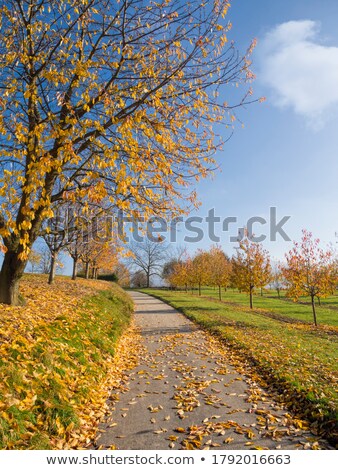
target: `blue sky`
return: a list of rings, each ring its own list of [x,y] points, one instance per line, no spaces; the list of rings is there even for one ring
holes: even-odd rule
[[[252,68],[257,78],[252,84],[256,97],[265,96],[267,101],[240,110],[238,114],[245,127],[238,126],[233,136],[217,157],[222,169],[212,180],[203,181],[198,187],[198,193],[203,206],[196,212],[204,218],[209,208],[215,208],[216,214],[222,217],[237,216],[240,227],[252,216],[268,217],[270,207],[276,207],[278,216],[291,216],[284,228],[291,239],[300,239],[302,227],[310,230],[325,243],[335,242],[335,233],[338,229],[338,187],[337,183],[338,165],[338,50],[338,34],[337,30],[338,4],[337,0],[280,0],[276,1],[266,0],[234,0],[228,16],[234,26],[229,38],[234,39],[240,50],[244,50],[253,38],[259,39],[253,57]],[[264,243],[274,257],[281,258],[292,244],[277,237],[277,241]],[[234,244],[230,244],[226,235],[223,245],[228,254],[232,254]],[[205,247],[211,244],[207,238],[189,249]],[[257,233],[268,234],[267,230],[258,229]],[[231,234],[236,233],[233,227]]]
[[[290,239],[299,239],[303,228],[310,230],[325,243],[336,242],[335,233],[338,229],[338,186],[337,182],[338,164],[338,34],[337,26],[338,0],[233,0],[227,18],[234,24],[228,39],[234,39],[239,50],[244,51],[254,37],[258,39],[258,44],[254,52],[252,68],[256,75],[253,85],[255,97],[266,96],[266,102],[249,106],[238,111],[238,116],[245,126],[238,125],[231,139],[217,155],[217,159],[221,166],[221,172],[217,172],[212,180],[208,179],[200,183],[197,188],[202,207],[192,215],[205,217],[209,209],[214,208],[217,215],[222,218],[233,216],[238,218],[237,228],[243,226],[250,217],[257,216],[268,218],[270,207],[277,207],[277,217],[291,216],[284,227]],[[292,244],[279,238],[274,242],[263,242],[273,257],[281,259]],[[188,244],[189,251],[210,246],[210,240],[206,236],[201,243]],[[235,243],[229,243],[229,235],[222,237],[222,246],[231,256]],[[225,90],[223,99],[230,101],[229,91]],[[257,229],[256,234],[265,233],[268,237],[268,230]],[[183,230],[178,237],[181,244],[185,234]],[[70,273],[70,263],[66,262],[66,272]],[[229,234],[236,235],[235,224]]]

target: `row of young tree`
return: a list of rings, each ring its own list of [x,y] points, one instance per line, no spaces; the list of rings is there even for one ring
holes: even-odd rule
[[[279,297],[282,289],[286,291],[286,295],[296,301],[302,296],[310,296],[314,322],[317,327],[315,299],[324,298],[334,293],[338,280],[338,263],[331,249],[321,249],[319,239],[315,239],[310,232],[303,230],[301,242],[294,242],[293,247],[285,256],[285,262],[272,265],[269,253],[261,244],[251,241],[247,235],[239,243],[235,255],[230,258],[226,255],[220,246],[213,246],[208,250],[198,250],[194,256],[183,256],[179,259],[174,259],[166,263],[163,270],[163,276],[171,287],[182,288],[186,290],[197,288],[200,296],[202,286],[213,286],[218,288],[219,299],[222,300],[222,289],[235,288],[242,292],[248,292],[251,310],[253,306],[253,295],[256,290],[268,287],[276,289]]]
[[[63,266],[62,259],[71,258],[73,266],[71,279],[75,280],[78,274],[87,279],[97,279],[99,274],[110,275],[111,279],[121,280],[122,285],[128,284],[129,272],[127,266],[120,262],[122,249],[122,245],[117,238],[116,228],[113,223],[112,217],[108,217],[108,213],[99,206],[95,210],[87,211],[86,217],[82,216],[81,205],[68,202],[55,207],[55,216],[44,223],[40,239],[35,248],[31,250],[28,258],[32,272],[41,272],[48,275],[48,283],[53,284],[57,269],[59,273]]]
[[[32,268],[39,267],[42,272],[49,274],[48,281],[49,285],[54,282],[56,270],[61,268],[60,256],[64,255],[69,256],[73,261],[72,280],[76,279],[79,268],[83,271],[83,275],[86,279],[91,278],[96,279],[99,271],[113,272],[118,262],[119,256],[119,246],[114,235],[113,226],[108,231],[107,222],[108,218],[102,217],[104,213],[100,207],[95,210],[87,211],[86,217],[83,216],[81,205],[67,202],[53,207],[55,216],[45,221],[42,227],[38,243],[35,248],[31,250],[28,259]]]

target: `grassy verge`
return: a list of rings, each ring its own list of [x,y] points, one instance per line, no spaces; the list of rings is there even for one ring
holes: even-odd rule
[[[304,297],[300,298],[300,302],[294,302],[290,299],[286,298],[284,291],[279,299],[275,291],[266,291],[262,297],[259,293],[255,294],[253,299],[254,309],[261,309],[281,316],[281,319],[290,318],[299,321],[313,323],[313,317],[311,305],[309,298]],[[338,327],[338,296],[331,296],[326,299],[321,299],[321,305],[316,305],[318,320],[319,324]],[[249,296],[245,293],[240,293],[236,290],[228,289],[226,292],[222,291],[222,301],[226,303],[231,303],[240,305],[245,307],[249,307]],[[218,291],[209,287],[202,287],[202,295],[218,299]]]
[[[147,290],[143,291],[162,299],[211,332],[218,335],[228,345],[253,369],[255,373],[269,385],[273,385],[283,396],[288,407],[297,411],[314,423],[318,423],[320,428],[332,441],[336,439],[334,435],[337,422],[337,379],[338,359],[337,336],[323,330],[318,331],[310,325],[304,324],[290,324],[282,323],[277,320],[258,315],[240,305],[230,305],[194,295],[153,289]]]
[[[92,439],[95,426],[104,413],[105,404],[108,394],[108,379],[114,368],[114,353],[119,344],[118,340],[129,325],[133,308],[132,301],[118,286],[108,283],[87,284],[83,281],[72,282],[63,280],[50,291],[51,303],[43,296],[43,308],[34,308],[34,302],[44,281],[40,279],[30,279],[31,287],[36,286],[36,291],[29,289],[30,295],[27,307],[8,307],[0,305],[1,320],[0,371],[1,375],[0,394],[0,448],[5,449],[31,449],[74,448],[85,447]],[[18,327],[11,330],[9,335],[6,326],[11,314]],[[58,301],[53,296],[53,289],[58,291]]]

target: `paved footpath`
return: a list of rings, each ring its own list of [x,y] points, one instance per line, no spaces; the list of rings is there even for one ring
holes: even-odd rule
[[[226,352],[218,340],[204,332],[170,306],[161,301],[142,293],[131,292],[136,308],[136,323],[140,330],[145,348],[144,356],[140,358],[140,365],[128,374],[128,381],[122,391],[112,391],[113,403],[107,422],[102,423],[96,443],[99,448],[108,448],[115,445],[117,449],[133,450],[178,449],[276,449],[317,448],[318,439],[308,430],[303,422],[297,420],[249,377],[239,372],[228,363]],[[319,442],[320,448],[325,448],[324,442]]]

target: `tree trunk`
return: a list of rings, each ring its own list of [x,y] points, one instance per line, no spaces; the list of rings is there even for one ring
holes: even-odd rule
[[[219,284],[218,288],[219,292],[219,300],[222,300],[221,290],[221,286]]]
[[[321,307],[321,302],[320,297],[317,297],[319,307],[320,305]]]
[[[3,303],[11,305],[20,305],[19,288],[19,282],[23,274],[27,261],[19,259],[18,253],[8,250],[4,256],[3,262],[0,274],[0,303]]]
[[[49,275],[48,284],[52,284],[54,281],[55,277],[56,263],[57,257],[57,253],[51,253],[51,265]]]
[[[317,320],[315,306],[314,295],[312,295],[311,298],[312,309],[313,313],[314,323],[317,328]]]
[[[261,296],[263,296],[263,288],[261,288]]]
[[[86,262],[85,267],[85,279],[89,279],[89,272],[90,266],[89,262]]]
[[[253,289],[250,285],[250,309],[253,309]]]
[[[148,271],[146,274],[147,278],[147,282],[146,287],[149,288],[150,286],[150,274]]]
[[[77,258],[73,258],[73,265],[72,278],[70,279],[75,280],[76,280],[77,274],[77,266],[78,260]]]
[[[199,296],[201,296],[201,285],[199,282],[198,286]]]
[[[277,291],[278,297],[280,300],[280,289],[278,287]]]

